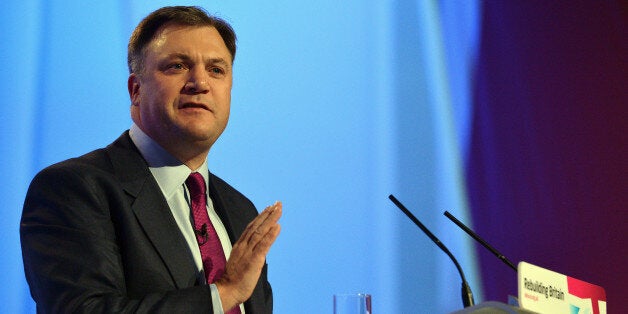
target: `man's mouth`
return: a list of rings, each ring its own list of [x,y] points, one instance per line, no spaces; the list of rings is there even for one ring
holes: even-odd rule
[[[179,106],[179,109],[186,109],[193,108],[202,109],[210,111],[212,110],[206,105],[202,103],[190,102],[186,102],[188,103],[184,103]]]

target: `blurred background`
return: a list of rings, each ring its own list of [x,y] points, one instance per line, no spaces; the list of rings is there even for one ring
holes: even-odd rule
[[[459,257],[478,302],[486,300],[506,301],[508,295],[517,295],[516,273],[478,246],[441,214],[447,209],[515,262],[525,261],[605,287],[611,313],[627,312],[626,296],[628,173],[628,8],[623,1],[427,1],[406,0],[288,1],[127,1],[31,0],[0,2],[0,57],[5,63],[0,69],[0,171],[5,178],[0,191],[0,283],[0,309],[6,313],[35,313],[23,272],[18,231],[22,203],[31,177],[45,166],[107,145],[130,126],[125,45],[135,25],[152,10],[165,5],[198,5],[230,22],[238,35],[230,126],[210,152],[209,169],[244,193],[261,209],[279,199],[285,203],[281,235],[267,259],[275,297],[275,313],[331,313],[333,293],[364,292],[372,294],[374,313],[446,313],[462,308],[459,277],[452,263],[387,198],[392,192]]]

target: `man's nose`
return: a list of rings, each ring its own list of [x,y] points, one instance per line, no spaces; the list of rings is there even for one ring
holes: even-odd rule
[[[185,91],[191,93],[207,93],[209,90],[209,76],[207,72],[204,68],[195,67],[189,72],[189,76],[184,88]]]

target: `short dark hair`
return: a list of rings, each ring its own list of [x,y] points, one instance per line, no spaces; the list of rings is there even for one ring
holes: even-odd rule
[[[159,9],[151,13],[140,22],[131,35],[128,46],[127,62],[130,73],[139,73],[143,70],[144,52],[145,48],[162,28],[168,25],[199,26],[208,26],[213,27],[218,31],[231,55],[232,63],[235,58],[236,50],[236,36],[232,27],[224,20],[220,18],[209,14],[202,8],[193,6],[167,6]]]

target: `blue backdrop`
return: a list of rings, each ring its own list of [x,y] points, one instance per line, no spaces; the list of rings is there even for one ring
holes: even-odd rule
[[[445,233],[440,212],[447,208],[468,221],[462,177],[461,149],[466,142],[467,88],[477,25],[477,7],[472,3],[464,7],[439,7],[436,2],[356,1],[277,2],[262,4],[246,4],[230,1],[193,2],[229,20],[238,33],[239,52],[236,58],[231,119],[226,132],[210,152],[210,169],[249,196],[261,209],[277,199],[284,201],[283,233],[269,255],[270,277],[275,292],[277,313],[311,313],[330,312],[334,292],[371,292],[376,312],[396,312],[423,307],[429,312],[449,311],[461,307],[458,291],[460,282],[453,266],[386,198],[392,192],[405,203],[457,253],[474,286],[480,285],[474,275],[473,255],[461,233]],[[2,173],[19,180],[2,190],[3,236],[2,272],[0,297],[8,312],[30,312],[33,308],[23,277],[17,231],[21,205],[28,184],[34,173],[45,166],[108,144],[130,125],[125,62],[127,40],[134,26],[149,12],[163,5],[186,4],[180,1],[110,1],[106,2],[62,1],[4,2],[2,6],[2,59],[9,60],[2,73]],[[450,81],[447,65],[451,60],[459,69],[456,81]]]
[[[246,3],[235,1],[51,1],[3,1],[0,5],[0,58],[6,62],[0,69],[0,171],[6,179],[0,192],[0,240],[3,250],[0,259],[0,301],[3,313],[35,312],[23,274],[19,246],[18,225],[24,194],[33,175],[47,165],[104,146],[130,126],[125,45],[133,28],[147,13],[163,5],[197,4],[231,22],[239,37],[235,67],[231,118],[227,130],[210,152],[209,168],[244,193],[260,208],[280,199],[285,203],[281,235],[268,257],[277,313],[331,313],[334,292],[371,292],[375,313],[445,313],[461,308],[460,280],[453,265],[386,197],[395,193],[459,258],[479,303],[488,289],[491,299],[505,301],[507,294],[517,294],[510,283],[517,277],[502,265],[493,267],[506,271],[498,277],[484,269],[485,287],[480,280],[474,245],[440,214],[446,209],[473,227],[472,217],[489,222],[479,226],[512,255],[561,271],[561,264],[543,264],[553,248],[544,247],[541,255],[531,246],[516,246],[530,226],[505,227],[499,216],[513,218],[530,203],[520,199],[498,199],[513,189],[529,189],[552,183],[538,167],[536,180],[517,179],[520,186],[510,185],[510,169],[524,174],[530,163],[519,164],[520,153],[495,144],[496,136],[517,144],[509,132],[514,120],[526,127],[539,121],[519,114],[518,108],[544,108],[553,104],[555,97],[527,98],[548,77],[529,72],[530,81],[521,80],[517,71],[534,64],[539,69],[562,55],[564,48],[538,58],[517,59],[534,46],[509,31],[527,32],[526,23],[534,17],[551,24],[554,12],[565,12],[571,5],[546,8],[540,3],[522,9],[514,5],[461,1],[369,0]],[[559,42],[563,35],[602,23],[598,20],[582,25],[571,15],[565,13],[564,24],[545,45]],[[612,37],[612,56],[625,55],[625,33]],[[617,8],[611,4],[597,11],[580,7],[576,9],[603,17]],[[616,30],[626,23],[621,14],[599,30]],[[621,238],[623,228],[615,227],[613,233],[594,243]],[[576,248],[554,258],[574,261],[578,253]],[[615,178],[613,197],[625,187],[624,179]],[[612,274],[590,281],[607,287]],[[618,214],[609,220],[625,227],[625,214]],[[607,250],[590,252],[591,262],[606,255]],[[611,87],[626,81],[617,69]],[[500,98],[491,97],[505,87],[515,91]],[[604,67],[615,69],[619,61],[603,59]],[[543,159],[543,154],[532,154],[531,164]],[[561,81],[570,89],[568,71]],[[589,279],[574,268],[573,277]],[[616,118],[612,125],[625,125]],[[512,98],[522,105],[511,105]]]

